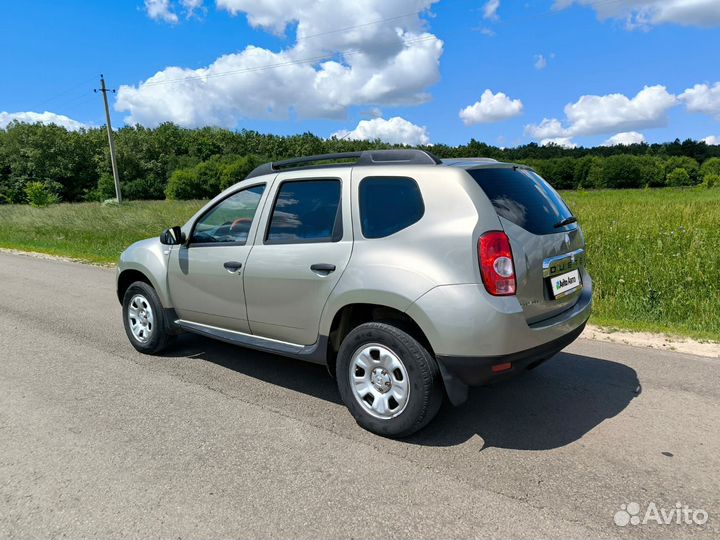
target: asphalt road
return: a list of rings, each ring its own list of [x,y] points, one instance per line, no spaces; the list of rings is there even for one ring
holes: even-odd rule
[[[605,343],[580,340],[547,364],[515,381],[472,391],[468,403],[459,408],[445,407],[430,426],[409,440],[392,442],[359,429],[340,402],[335,384],[321,367],[240,349],[188,334],[163,358],[138,355],[126,340],[114,291],[114,272],[107,269],[0,253],[0,537],[161,537],[165,538],[270,537],[675,537],[716,538],[720,536],[720,397],[717,360]],[[613,516],[628,502],[639,502],[642,518],[649,504],[670,512],[677,502],[710,514],[705,525],[614,525]]]

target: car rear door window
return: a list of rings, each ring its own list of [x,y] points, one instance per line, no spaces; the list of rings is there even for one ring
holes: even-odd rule
[[[407,177],[365,177],[359,185],[359,199],[360,217],[363,237],[372,239],[386,237],[406,228],[420,220],[423,216],[425,207],[420,190],[415,180]]]
[[[491,168],[471,169],[467,171],[475,180],[491,201],[498,215],[534,234],[541,235],[562,232],[576,226],[555,227],[562,221],[573,215],[558,193],[534,171],[516,167],[506,168]]]
[[[274,204],[265,242],[267,244],[278,244],[338,241],[342,237],[341,200],[341,182],[335,179],[286,181],[281,184]]]

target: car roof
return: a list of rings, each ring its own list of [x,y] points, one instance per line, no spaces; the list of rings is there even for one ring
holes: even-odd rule
[[[488,168],[519,168],[528,169],[532,168],[526,165],[499,161],[492,158],[476,157],[478,158],[454,158],[442,160],[443,164],[447,166],[465,169]]]
[[[480,157],[454,158],[440,160],[428,151],[417,149],[394,149],[392,150],[371,150],[306,156],[285,160],[265,163],[255,168],[246,178],[247,179],[267,174],[288,171],[342,167],[394,165],[414,165],[445,166],[469,169],[484,167],[527,167],[510,163],[500,162],[492,158]]]

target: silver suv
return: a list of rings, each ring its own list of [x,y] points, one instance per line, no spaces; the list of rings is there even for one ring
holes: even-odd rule
[[[124,326],[131,344],[143,353],[158,354],[181,332],[191,332],[247,347],[326,365],[337,381],[342,400],[360,425],[377,434],[399,438],[416,432],[435,416],[445,396],[456,406],[466,400],[469,385],[483,385],[532,369],[559,352],[581,333],[591,311],[591,280],[585,269],[584,238],[575,218],[555,190],[529,167],[480,158],[442,160],[420,150],[388,150],[315,156],[265,164],[209,202],[183,226],[167,229],[160,237],[134,243],[121,256],[117,274],[117,295],[122,304]]]

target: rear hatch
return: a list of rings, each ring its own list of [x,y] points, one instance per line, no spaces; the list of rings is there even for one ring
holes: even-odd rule
[[[517,296],[529,325],[554,316],[572,307],[577,301],[582,291],[582,278],[585,261],[585,243],[582,233],[571,212],[558,193],[535,172],[527,168],[509,165],[468,169],[467,171],[483,190],[492,203],[500,219],[502,226],[510,241],[514,261],[517,284]]]

